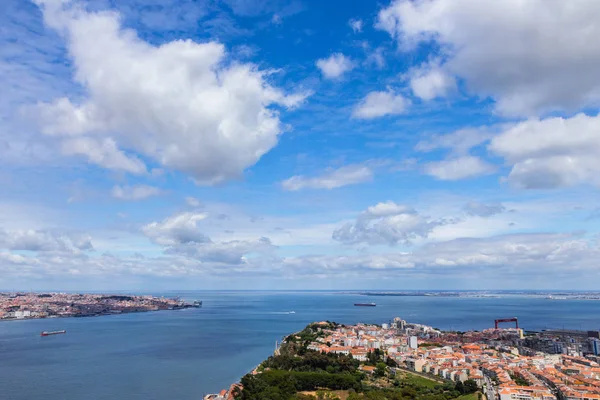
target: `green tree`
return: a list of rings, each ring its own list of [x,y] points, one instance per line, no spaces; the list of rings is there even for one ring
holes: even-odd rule
[[[386,364],[391,367],[397,367],[398,365],[396,361],[391,357],[388,356],[386,360]]]
[[[478,389],[477,383],[472,379],[469,379],[464,382],[464,387],[465,393],[469,394],[471,393],[475,393]]]
[[[455,385],[455,390],[459,392],[461,394],[465,394],[465,388],[463,382],[459,381],[457,381]]]
[[[379,362],[378,364],[377,362],[375,373],[374,373],[376,377],[381,377],[385,376],[385,375],[387,368],[386,364],[381,362]]]

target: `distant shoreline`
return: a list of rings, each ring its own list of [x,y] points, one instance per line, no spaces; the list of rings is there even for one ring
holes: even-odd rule
[[[6,321],[18,321],[41,320],[68,319],[86,318],[103,317],[123,315],[128,314],[151,313],[156,312],[175,311],[179,311],[187,309],[198,308],[190,305],[182,308],[172,309],[146,310],[133,311],[129,311],[117,313],[103,313],[99,314],[77,315],[64,315],[58,316],[38,317],[16,318],[0,318],[0,323]]]
[[[202,301],[195,301],[191,303],[185,302],[178,298],[169,298],[149,296],[102,294],[36,293],[0,293],[0,321],[64,318],[75,318],[94,317],[156,311],[172,311],[190,308],[198,308],[202,306]]]

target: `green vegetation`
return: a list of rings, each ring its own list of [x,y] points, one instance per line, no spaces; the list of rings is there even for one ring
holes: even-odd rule
[[[367,354],[367,360],[366,365],[375,366],[379,363],[383,362],[384,358],[384,353],[382,350],[378,349],[374,349],[373,351],[369,351]]]
[[[407,374],[404,379],[405,381],[410,383],[411,384],[416,386],[420,386],[428,388],[432,388],[440,385],[441,384],[431,379],[429,379],[419,376],[415,374]]]
[[[314,323],[310,324],[300,332],[290,335],[285,338],[285,342],[291,344],[298,344],[304,347],[304,349],[312,342],[318,338],[327,336],[324,330],[336,329],[340,325],[334,322],[326,321],[323,324],[319,323]]]
[[[270,369],[304,372],[353,373],[357,371],[360,362],[348,356],[335,354],[331,353],[327,354],[313,351],[307,351],[301,356],[293,354],[287,349],[281,355],[270,357],[262,363],[262,367]]]
[[[461,383],[446,382],[442,383],[404,372],[393,374],[390,368],[397,364],[391,359],[387,358],[382,350],[376,349],[368,353],[366,364],[375,368],[372,374],[362,372],[359,368],[360,363],[351,356],[321,353],[307,349],[308,345],[319,338],[327,336],[326,330],[335,329],[337,324],[330,322],[322,324],[311,324],[301,331],[288,337],[277,355],[270,357],[261,364],[256,374],[246,374],[241,381],[243,388],[235,397],[240,400],[452,400],[456,399],[467,400],[475,400],[477,387],[474,381],[468,381]]]
[[[421,348],[436,347],[442,347],[442,344],[438,343],[421,343],[417,346]]]
[[[319,389],[346,390],[350,389],[361,390],[360,376],[349,374],[342,374],[315,372],[304,372],[273,370],[270,370],[256,375],[247,375],[242,378],[241,382],[244,387],[241,396],[242,400],[283,400],[292,399],[295,394],[300,391],[310,391]]]

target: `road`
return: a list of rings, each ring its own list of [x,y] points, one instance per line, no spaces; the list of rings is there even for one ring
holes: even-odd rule
[[[494,384],[491,379],[487,376],[484,376],[485,382],[485,393],[488,400],[496,400],[499,398]]]

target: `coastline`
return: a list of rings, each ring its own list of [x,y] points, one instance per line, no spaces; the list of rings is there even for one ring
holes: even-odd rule
[[[155,311],[171,311],[202,307],[202,301],[195,301],[191,303],[183,301],[178,297],[174,298],[156,297],[149,295],[82,294],[53,293],[0,293],[0,321],[28,320],[35,319],[66,318],[74,318],[91,317]]]
[[[5,322],[19,321],[42,320],[64,319],[81,318],[86,318],[105,317],[121,315],[125,314],[148,313],[158,312],[173,311],[178,311],[195,308],[201,308],[191,305],[189,305],[184,307],[175,309],[142,310],[131,311],[127,311],[116,313],[112,312],[95,314],[77,315],[61,315],[41,317],[12,318],[0,318],[0,323]]]
[[[526,336],[521,328],[497,328],[478,331],[459,332],[438,330],[430,326],[408,322],[396,317],[391,323],[345,325],[327,321],[310,323],[301,331],[287,335],[271,356],[266,359],[226,390],[204,396],[202,400],[229,400],[262,398],[260,393],[279,393],[304,399],[346,399],[351,393],[354,399],[365,399],[368,392],[390,393],[405,385],[415,385],[415,379],[430,382],[417,384],[427,389],[432,386],[454,399],[462,399],[466,394],[495,399],[507,394],[526,396],[533,391],[544,399],[560,395],[587,395],[588,390],[600,395],[600,375],[596,373],[600,362],[600,331],[551,330]],[[587,383],[592,389],[573,386],[581,368],[587,368]],[[563,384],[559,385],[551,379],[561,374]],[[547,340],[552,340],[553,349],[546,347]],[[556,352],[556,343],[561,343],[561,350]]]

